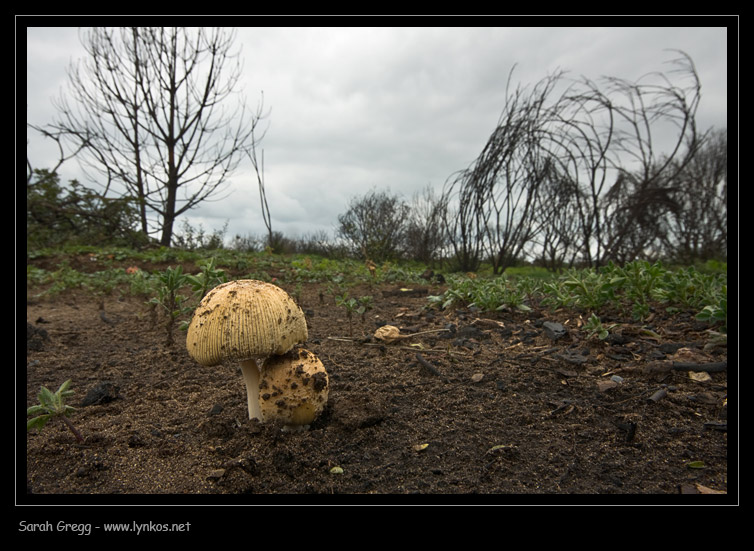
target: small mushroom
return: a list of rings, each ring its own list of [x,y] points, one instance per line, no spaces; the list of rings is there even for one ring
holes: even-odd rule
[[[322,363],[315,354],[307,350],[298,348],[279,356],[272,356],[266,361],[261,370],[260,391],[260,410],[263,421],[279,421],[283,423],[286,430],[299,430],[307,428],[323,410],[327,402],[329,391],[329,378]]]
[[[262,419],[259,407],[259,382],[261,366],[269,356],[285,354],[297,344],[305,342],[308,336],[308,332],[304,315],[301,309],[284,290],[272,284],[254,280],[236,280],[219,285],[210,291],[200,302],[189,325],[187,336],[187,349],[192,358],[202,365],[213,366],[226,361],[239,361],[246,385],[249,418]]]

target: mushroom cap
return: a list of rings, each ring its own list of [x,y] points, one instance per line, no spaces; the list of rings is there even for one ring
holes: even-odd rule
[[[284,354],[296,344],[306,341],[308,334],[305,317],[301,309],[284,290],[272,284],[255,280],[237,280],[218,285],[201,300],[189,325],[187,336],[187,348],[190,355],[200,364],[210,366],[226,361],[241,361],[251,359],[263,359],[275,354]]]
[[[316,355],[306,349],[294,349],[286,354],[269,358],[261,368],[259,404],[263,421],[279,420],[288,425],[308,425],[324,410],[329,394],[329,378],[323,365]]]

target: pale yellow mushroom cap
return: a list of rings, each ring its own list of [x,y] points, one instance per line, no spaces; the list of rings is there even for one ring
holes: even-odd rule
[[[261,372],[259,401],[262,420],[266,421],[277,420],[289,426],[309,425],[324,410],[329,394],[329,378],[323,365],[316,355],[306,349],[295,349],[284,355],[270,357],[263,366]]]
[[[254,280],[237,280],[218,285],[205,296],[196,309],[187,332],[187,348],[190,355],[200,364],[210,366],[226,361],[242,361],[252,359],[263,359],[273,355],[284,354],[295,345],[306,341],[308,334],[305,317],[301,309],[284,290],[272,284]]]

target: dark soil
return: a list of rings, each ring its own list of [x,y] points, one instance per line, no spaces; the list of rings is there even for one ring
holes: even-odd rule
[[[252,494],[318,495],[395,494],[441,495],[606,494],[728,493],[727,369],[713,371],[703,380],[692,379],[688,370],[672,368],[674,360],[699,364],[728,362],[726,347],[709,347],[709,327],[696,321],[691,313],[668,315],[658,308],[651,320],[636,325],[616,316],[610,339],[589,339],[579,325],[586,315],[570,311],[499,312],[492,314],[459,309],[444,311],[428,309],[426,295],[440,293],[438,286],[408,293],[394,286],[353,290],[351,296],[374,295],[374,309],[353,320],[353,339],[345,313],[319,285],[305,285],[299,298],[310,327],[306,348],[320,356],[330,375],[330,399],[322,416],[306,432],[289,432],[248,419],[244,385],[237,365],[204,368],[189,357],[181,330],[174,329],[175,345],[167,346],[163,318],[154,323],[143,297],[110,295],[102,298],[71,291],[53,298],[27,299],[26,405],[34,405],[41,384],[54,391],[65,379],[72,379],[74,413],[70,419],[84,437],[81,444],[61,421],[26,434],[26,494],[17,500],[44,503],[44,494],[104,494],[117,504],[119,496],[141,494],[240,494],[253,504]],[[403,333],[445,329],[385,346],[369,336],[383,323],[399,326]],[[561,323],[566,333],[558,338],[545,322]]]

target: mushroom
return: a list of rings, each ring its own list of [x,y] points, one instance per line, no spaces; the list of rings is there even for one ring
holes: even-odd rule
[[[266,361],[261,370],[261,379],[259,388],[261,416],[263,421],[281,421],[285,430],[299,430],[306,429],[324,409],[329,395],[329,378],[323,365],[316,355],[308,350],[297,348],[284,355],[272,356]]]
[[[246,386],[249,418],[262,420],[259,404],[259,391],[260,369],[266,359],[271,356],[284,354],[292,349],[295,345],[306,341],[308,334],[305,318],[301,309],[284,290],[272,284],[254,280],[236,280],[219,285],[210,291],[200,302],[189,325],[187,336],[187,349],[192,358],[202,365],[213,366],[226,361],[239,361]]]

